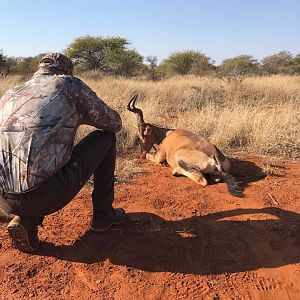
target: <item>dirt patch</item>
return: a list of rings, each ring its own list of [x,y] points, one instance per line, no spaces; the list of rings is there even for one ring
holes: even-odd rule
[[[88,232],[91,214],[90,185],[83,189],[70,204],[60,211],[45,218],[44,226],[39,232],[43,243],[38,255],[27,255],[12,248],[5,229],[7,218],[0,218],[0,274],[2,282],[0,289],[0,299],[206,299],[299,299],[300,291],[300,191],[299,162],[276,161],[273,166],[271,176],[264,176],[263,167],[266,159],[248,156],[234,160],[234,175],[245,187],[245,198],[236,198],[228,194],[225,183],[213,184],[203,188],[186,178],[170,176],[171,170],[140,159],[141,167],[145,170],[146,175],[136,177],[130,184],[117,184],[115,205],[125,208],[128,213],[128,220],[125,224],[102,234],[96,234]]]

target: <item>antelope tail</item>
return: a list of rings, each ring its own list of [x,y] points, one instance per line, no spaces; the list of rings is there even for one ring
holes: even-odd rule
[[[227,185],[228,189],[228,192],[232,195],[236,197],[242,197],[243,195],[243,188],[238,184],[233,176],[227,173],[223,172],[221,172],[220,175],[221,177]]]
[[[221,163],[220,165],[221,171],[220,169],[217,173],[221,178],[227,185],[228,191],[230,194],[236,197],[242,197],[243,195],[243,188],[238,184],[233,176],[223,171],[222,170]],[[187,171],[192,171],[201,173],[201,170],[196,166],[188,164],[182,160],[181,159],[178,163],[180,167],[181,167]]]

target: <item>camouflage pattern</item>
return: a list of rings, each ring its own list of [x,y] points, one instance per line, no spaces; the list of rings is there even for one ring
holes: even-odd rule
[[[73,71],[73,65],[71,60],[67,57],[60,53],[50,53],[43,56],[38,66],[40,68],[42,67],[51,69],[52,68],[53,68],[60,71],[64,74],[70,74],[71,71]]]
[[[6,92],[0,100],[0,184],[7,192],[21,192],[37,186],[67,163],[71,155],[75,134],[79,125],[84,124],[92,125],[99,129],[115,132],[120,130],[122,125],[120,116],[117,112],[110,108],[86,85],[80,79],[65,75],[55,75],[49,70],[43,68],[36,72],[31,80]]]

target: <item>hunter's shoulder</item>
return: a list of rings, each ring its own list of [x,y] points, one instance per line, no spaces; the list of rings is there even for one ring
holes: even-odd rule
[[[68,75],[57,75],[57,79],[63,82],[65,82],[71,84],[77,84],[81,85],[83,83],[82,80],[77,77],[72,76]]]
[[[80,93],[81,93],[87,88],[83,81],[80,79],[76,77],[68,75],[58,75],[57,78],[58,82],[59,80],[61,85],[62,84],[67,90],[73,91],[75,90]]]

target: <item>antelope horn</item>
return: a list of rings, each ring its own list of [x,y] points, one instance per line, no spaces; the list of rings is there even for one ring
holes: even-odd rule
[[[138,94],[134,95],[128,103],[127,105],[127,109],[130,111],[135,113],[137,118],[138,123],[143,124],[145,123],[143,117],[143,113],[141,109],[135,107],[135,103],[138,97]]]
[[[131,111],[135,108],[135,104],[137,97],[138,99],[138,94],[137,94],[135,95],[134,95],[128,103],[127,105],[127,109]]]

